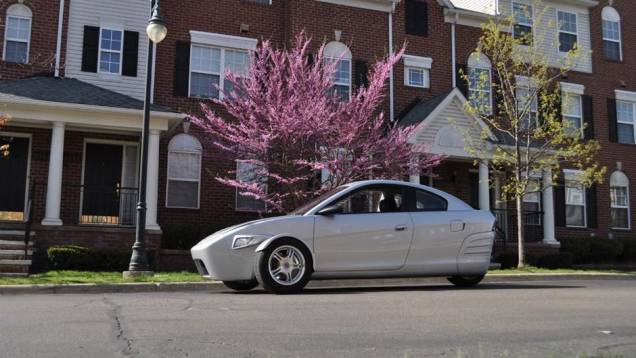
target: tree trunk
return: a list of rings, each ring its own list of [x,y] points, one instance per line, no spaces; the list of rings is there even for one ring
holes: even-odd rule
[[[525,264],[524,259],[524,237],[523,222],[522,199],[521,195],[516,195],[515,200],[516,200],[517,224],[518,248],[518,268],[523,268]]]

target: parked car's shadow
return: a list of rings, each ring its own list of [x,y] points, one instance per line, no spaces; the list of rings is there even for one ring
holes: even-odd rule
[[[473,287],[460,288],[449,284],[409,285],[400,286],[396,285],[386,286],[366,286],[344,287],[308,287],[296,295],[314,295],[337,294],[358,294],[376,292],[395,292],[418,291],[426,292],[441,291],[465,291],[488,290],[514,290],[537,289],[562,289],[585,288],[585,286],[572,284],[572,285],[555,284],[553,285],[524,283],[484,283]],[[254,290],[242,292],[237,292],[229,290],[221,293],[228,294],[270,294],[259,288]]]

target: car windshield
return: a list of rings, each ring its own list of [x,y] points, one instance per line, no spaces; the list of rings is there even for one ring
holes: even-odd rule
[[[339,187],[332,189],[313,199],[304,205],[298,208],[291,213],[291,215],[303,215],[320,203],[329,197],[347,188],[347,186],[339,186]]]

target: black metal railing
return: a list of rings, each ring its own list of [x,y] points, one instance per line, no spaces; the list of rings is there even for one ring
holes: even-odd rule
[[[24,244],[25,242],[24,251],[24,258],[27,259],[28,255],[29,247],[31,232],[33,221],[33,210],[34,206],[33,202],[35,197],[35,190],[37,185],[35,180],[32,180],[29,185],[29,188],[27,196],[27,200],[24,212],[24,217],[23,219],[25,227],[24,234]]]
[[[515,210],[501,209],[494,209],[492,211],[496,218],[496,239],[505,246],[506,243],[517,243],[517,214]],[[543,225],[542,220],[543,212],[539,211],[525,211],[521,212],[522,218],[524,237],[524,242],[532,243],[535,242],[539,242],[543,240]]]
[[[106,186],[102,186],[71,184],[64,184],[62,203],[64,220],[72,224],[87,225],[130,226],[134,226],[136,222],[136,206],[138,199],[138,188],[130,187]]]

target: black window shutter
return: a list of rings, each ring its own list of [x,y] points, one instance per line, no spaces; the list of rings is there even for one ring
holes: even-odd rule
[[[354,84],[356,88],[364,87],[368,86],[368,66],[367,61],[363,60],[355,60],[354,65]]]
[[[187,97],[189,92],[190,50],[190,42],[179,41],[176,43],[175,60],[174,91],[175,96]]]
[[[465,78],[464,76],[468,76],[468,69],[467,65],[463,64],[456,64],[456,86],[467,99],[468,97],[468,83]]]
[[[134,31],[125,31],[124,34],[123,52],[122,71],[122,76],[127,76],[136,77],[137,75],[138,56],[139,42],[139,33]]]
[[[616,100],[612,98],[608,98],[607,103],[607,109],[609,124],[608,122],[609,132],[609,142],[618,142],[617,114]]]
[[[591,187],[586,189],[586,200],[587,222],[587,228],[598,228],[597,217],[597,194],[596,185],[592,185]]]
[[[583,95],[582,97],[583,117],[583,121],[586,126],[584,130],[584,139],[593,139],[595,134],[594,133],[594,126],[593,103],[593,97],[588,95]]]
[[[405,28],[406,34],[420,36],[428,36],[428,12],[427,3],[423,0],[406,0],[405,7]]]
[[[84,26],[84,28],[82,58],[81,71],[86,72],[90,72],[97,73],[98,63],[99,39],[99,34],[100,28],[91,26]]]
[[[315,60],[314,54],[310,53],[308,54],[307,55],[307,63],[309,67],[313,67]]]
[[[563,180],[557,182],[557,184],[553,188],[554,199],[555,221],[555,225],[559,227],[566,227],[566,216],[565,193],[565,188]]]

